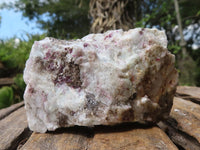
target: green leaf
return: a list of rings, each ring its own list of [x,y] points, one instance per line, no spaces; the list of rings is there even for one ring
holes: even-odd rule
[[[4,86],[6,87],[2,87],[0,90],[0,109],[6,107],[10,106],[13,102],[13,91],[11,87],[10,87]]]
[[[199,10],[196,15],[196,16],[200,16],[200,10]]]
[[[175,44],[171,45],[168,45],[168,49],[174,53],[174,54],[178,54],[180,52],[181,48],[179,45]]]
[[[21,89],[19,90],[24,91],[26,86],[25,83],[23,79],[23,75],[22,74],[18,74],[14,79],[14,83],[17,85],[18,89]]]
[[[25,63],[29,56],[30,51],[32,46],[35,40],[36,41],[43,39],[45,35],[27,35],[29,36],[29,40],[28,41],[22,40],[21,39],[20,43],[16,44],[15,39],[15,38],[10,39],[7,41],[2,42],[4,43],[0,43],[0,60],[5,66],[6,67],[10,69],[15,69],[15,71],[22,72],[25,66]]]

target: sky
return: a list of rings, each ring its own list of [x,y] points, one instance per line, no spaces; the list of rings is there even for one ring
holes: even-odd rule
[[[44,33],[38,26],[36,22],[37,21],[30,21],[29,19],[22,16],[22,12],[16,12],[13,10],[4,9],[0,9],[1,22],[0,27],[0,40],[6,40],[14,37],[17,38],[23,39],[27,40],[28,39],[26,35],[27,33],[30,34],[40,34]],[[0,0],[0,5],[3,3],[13,3],[18,0]],[[197,49],[200,45],[194,44],[192,45],[193,49]],[[188,34],[185,38],[187,41],[187,38],[191,36],[191,34]],[[43,2],[46,0],[41,0],[39,1]],[[43,19],[46,19],[45,15],[44,17],[43,15]],[[193,28],[193,26],[189,27],[192,28]],[[178,35],[177,38],[180,38]],[[191,32],[188,33],[192,33],[192,30]]]
[[[10,10],[4,9],[2,10],[0,9],[1,22],[0,27],[0,39],[3,40],[5,40],[14,37],[22,39],[27,39],[26,33],[33,34],[41,34],[45,31],[40,30],[36,23],[36,21],[31,21],[26,18],[22,17],[22,12],[15,12],[14,10]],[[16,0],[0,0],[0,6],[3,2],[10,3],[8,2],[13,2]]]

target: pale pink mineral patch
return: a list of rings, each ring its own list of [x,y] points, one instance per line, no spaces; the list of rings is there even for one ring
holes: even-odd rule
[[[26,67],[24,73],[24,79],[27,85],[24,96],[28,122],[30,129],[37,132],[43,132],[55,130],[57,128],[77,125],[82,126],[107,125],[111,125],[123,122],[155,122],[168,115],[172,106],[172,102],[175,92],[178,79],[177,71],[174,67],[175,57],[167,49],[167,39],[164,31],[160,31],[155,29],[145,29],[137,28],[125,32],[121,30],[112,30],[102,34],[90,34],[80,39],[73,41],[58,40],[53,38],[46,38],[43,40],[35,42],[32,48],[29,58],[26,63]]]

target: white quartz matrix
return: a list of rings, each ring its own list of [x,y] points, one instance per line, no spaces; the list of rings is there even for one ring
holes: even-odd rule
[[[173,97],[175,92],[178,78],[177,70],[174,68],[175,58],[167,49],[167,39],[165,33],[156,29],[148,29],[136,28],[128,31],[116,30],[112,30],[102,34],[90,34],[78,40],[70,41],[59,40],[52,38],[46,38],[40,41],[36,41],[33,46],[24,71],[24,79],[27,86],[24,94],[25,106],[27,114],[28,122],[30,129],[34,131],[43,133],[48,130],[52,131],[60,127],[65,127],[77,125],[82,126],[107,125],[112,125],[123,122],[155,122],[169,115],[172,104]]]

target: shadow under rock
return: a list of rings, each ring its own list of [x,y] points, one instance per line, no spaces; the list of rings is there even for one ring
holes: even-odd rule
[[[97,125],[93,127],[77,126],[72,127],[60,128],[54,131],[49,131],[46,133],[53,134],[59,134],[68,133],[73,134],[80,135],[84,136],[88,138],[93,138],[95,133],[109,133],[122,132],[129,131],[135,129],[146,129],[151,128],[157,125],[155,124],[143,124],[139,123],[135,122],[137,123],[124,123],[113,125]]]

